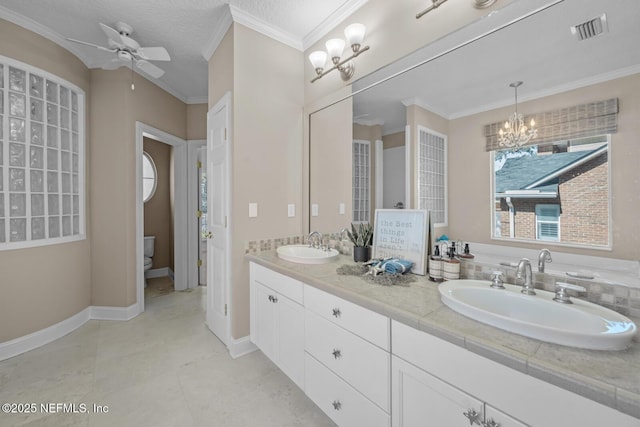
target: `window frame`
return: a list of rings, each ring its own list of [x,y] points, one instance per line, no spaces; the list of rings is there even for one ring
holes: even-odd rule
[[[371,184],[372,176],[371,172],[372,164],[372,154],[371,150],[372,146],[371,141],[355,139],[352,142],[352,194],[352,223],[366,223],[371,222],[372,201],[371,198]],[[357,160],[354,151],[356,145],[366,146],[368,151],[367,152],[366,166],[367,170],[366,183],[366,188],[362,188],[363,186],[356,187],[355,182],[357,178],[361,179],[364,177],[356,177],[355,170],[356,162]],[[366,193],[366,210],[357,208],[356,199],[356,191],[358,191],[360,196]],[[362,213],[357,220],[356,218],[356,213]]]
[[[152,156],[147,152],[143,150],[142,157],[143,165],[142,169],[143,195],[143,204],[151,200],[155,194],[157,188],[158,176],[158,171]],[[153,172],[153,178],[145,177],[144,172],[144,161],[145,159],[149,161],[151,167]],[[153,186],[151,191],[147,197],[144,196],[144,184],[145,180],[150,180],[148,179],[153,179]]]
[[[535,204],[535,225],[536,241],[549,242],[561,242],[561,212],[560,205],[556,204]],[[555,237],[541,237],[540,232],[541,234],[540,224],[557,224],[557,232]],[[548,209],[553,207],[557,214],[554,216],[557,218],[556,221],[552,221],[546,220],[544,221],[540,220],[541,212],[539,212],[543,209]]]
[[[41,69],[5,56],[0,55],[0,63],[3,67],[2,102],[8,107],[1,110],[0,120],[3,161],[0,166],[3,185],[0,194],[3,199],[3,211],[0,220],[4,241],[0,243],[0,251],[38,247],[86,240],[86,190],[85,149],[86,93],[80,87],[60,77]],[[10,116],[24,122],[24,143],[11,140],[10,125]],[[11,168],[24,170],[24,190],[11,190],[9,177]],[[11,143],[24,145],[24,165],[12,165],[9,156]],[[25,219],[25,240],[11,241],[11,221]],[[24,92],[11,89],[10,78],[11,67],[24,72]],[[25,200],[24,215],[11,215],[11,194],[24,194]],[[24,98],[24,117],[11,113],[10,92]],[[31,175],[38,170],[44,179],[42,191],[32,190]],[[41,195],[43,200],[42,214],[32,215],[32,196]],[[43,219],[43,237],[33,238],[34,219]],[[31,166],[34,160],[32,149],[42,148],[42,166]],[[39,127],[42,132],[42,144],[33,144],[32,130]],[[59,205],[57,213],[50,213],[49,202],[51,197],[57,198]],[[47,95],[47,82],[54,84],[56,89],[55,100]],[[50,237],[50,223],[57,220],[58,236]],[[49,188],[49,172],[56,174],[56,190]],[[56,145],[49,144],[49,130],[55,131]],[[38,103],[42,109],[39,120],[32,117]],[[50,111],[55,111],[56,124],[48,121]],[[55,156],[56,168],[49,168],[50,156]],[[65,134],[69,145],[65,148],[62,138]],[[63,113],[66,117],[66,129],[63,124]],[[64,170],[64,163],[68,164],[69,170]],[[77,147],[73,146],[77,135]],[[68,97],[65,102],[62,92]],[[37,80],[31,80],[32,74]],[[71,230],[65,235],[65,229]],[[67,205],[69,210],[65,213]]]
[[[415,178],[416,176],[415,205],[419,209],[424,209],[429,211],[428,206],[423,207],[421,203],[423,199],[427,200],[428,198],[422,197],[421,184],[421,173],[420,175],[423,146],[422,148],[421,135],[423,133],[442,139],[443,146],[442,150],[444,158],[435,160],[442,164],[442,171],[436,171],[431,173],[438,174],[442,177],[442,185],[439,185],[442,193],[438,196],[442,199],[443,207],[443,222],[433,223],[433,227],[448,227],[448,139],[447,135],[438,132],[424,126],[418,125],[416,135]]]

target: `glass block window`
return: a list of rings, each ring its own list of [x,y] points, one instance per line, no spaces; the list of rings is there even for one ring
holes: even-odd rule
[[[418,181],[417,185],[418,209],[423,209],[430,212],[431,220],[434,226],[447,226],[448,222],[447,213],[448,208],[447,189],[447,137],[423,127],[418,126],[418,146],[417,173]]]
[[[13,249],[60,243],[83,239],[85,235],[84,188],[84,92],[76,86],[44,71],[0,55],[0,250]]]
[[[370,166],[371,162],[370,147],[370,142],[354,140],[352,157],[353,165],[352,183],[353,205],[353,222],[370,222]]]

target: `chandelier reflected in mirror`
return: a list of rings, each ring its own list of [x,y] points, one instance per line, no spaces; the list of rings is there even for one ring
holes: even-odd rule
[[[534,127],[536,121],[532,118],[530,122],[530,126],[525,125],[523,115],[517,112],[517,93],[518,87],[522,85],[522,81],[510,83],[509,86],[514,88],[515,92],[515,111],[504,124],[503,129],[499,129],[499,136],[498,141],[501,146],[509,148],[516,147],[521,147],[537,136],[537,131]]]

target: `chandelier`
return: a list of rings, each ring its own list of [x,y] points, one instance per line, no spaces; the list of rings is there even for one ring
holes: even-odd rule
[[[533,117],[530,122],[530,128],[525,125],[523,115],[518,113],[517,108],[517,88],[523,84],[523,82],[519,81],[510,84],[509,86],[514,88],[515,92],[515,111],[504,124],[503,129],[499,129],[499,136],[498,141],[501,146],[509,148],[516,147],[521,147],[537,136],[537,130],[534,129],[535,123]]]

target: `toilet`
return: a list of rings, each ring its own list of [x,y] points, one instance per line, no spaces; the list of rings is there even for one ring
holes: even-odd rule
[[[145,289],[147,286],[147,272],[152,266],[152,258],[154,254],[155,236],[144,236],[144,283]]]

